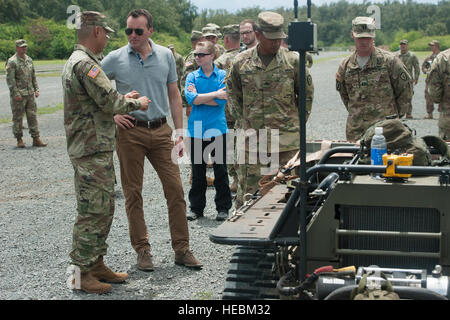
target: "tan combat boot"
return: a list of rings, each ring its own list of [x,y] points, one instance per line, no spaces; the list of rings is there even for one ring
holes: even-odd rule
[[[432,113],[428,113],[427,116],[424,117],[424,119],[433,119],[433,114]]]
[[[92,275],[91,272],[82,272],[80,275],[80,288],[75,290],[81,290],[87,293],[105,294],[106,293],[110,292],[112,290],[112,286],[109,284],[103,283],[101,282]],[[75,278],[71,283],[75,284]]]
[[[121,283],[128,279],[128,274],[126,273],[118,273],[114,272],[107,267],[104,263],[103,258],[101,255],[96,263],[95,263],[90,272],[92,276],[98,280],[103,281],[110,283]]]
[[[25,148],[25,145],[22,139],[23,138],[19,138],[18,140],[17,138],[17,147],[20,148]]]
[[[33,138],[33,146],[36,147],[45,147],[48,145],[42,141],[42,139],[41,141],[39,137],[35,137],[37,138]]]

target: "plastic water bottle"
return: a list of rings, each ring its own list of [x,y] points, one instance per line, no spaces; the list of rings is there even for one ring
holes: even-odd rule
[[[385,137],[383,135],[383,127],[376,127],[375,130],[375,134],[372,139],[371,144],[371,164],[374,165],[383,165],[383,161],[382,157],[386,152],[387,154],[387,145]],[[379,173],[374,173],[373,176],[377,178],[381,178]]]

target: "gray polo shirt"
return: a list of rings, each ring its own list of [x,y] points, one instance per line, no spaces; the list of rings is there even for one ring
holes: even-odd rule
[[[142,60],[140,54],[133,50],[129,44],[111,52],[102,60],[101,67],[110,80],[116,80],[116,88],[123,95],[135,89],[142,96],[147,96],[151,101],[147,111],[134,111],[129,114],[139,120],[147,121],[164,117],[169,115],[168,84],[178,81],[175,60],[172,53],[169,49],[154,43],[150,38],[149,41],[152,47],[152,51],[146,59]]]

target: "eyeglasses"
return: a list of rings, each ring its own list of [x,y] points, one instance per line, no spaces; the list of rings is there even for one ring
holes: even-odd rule
[[[144,29],[140,28],[134,29],[130,28],[126,28],[128,29],[125,29],[126,36],[127,34],[128,36],[132,34],[134,30],[134,32],[139,36],[142,36],[144,32]]]
[[[211,55],[211,53],[194,53],[194,57],[198,57],[201,58],[208,55]]]
[[[243,31],[245,32],[240,32],[240,35],[245,35],[255,32],[253,31]]]

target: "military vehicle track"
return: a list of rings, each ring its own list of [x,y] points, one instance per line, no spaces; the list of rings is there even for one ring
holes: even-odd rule
[[[227,273],[225,287],[222,298],[227,300],[234,299],[281,299],[276,289],[276,285],[278,280],[276,275],[272,271],[272,267],[275,260],[275,255],[273,250],[269,249],[263,249],[254,247],[240,246],[235,249],[235,251],[231,257],[229,269]]]

